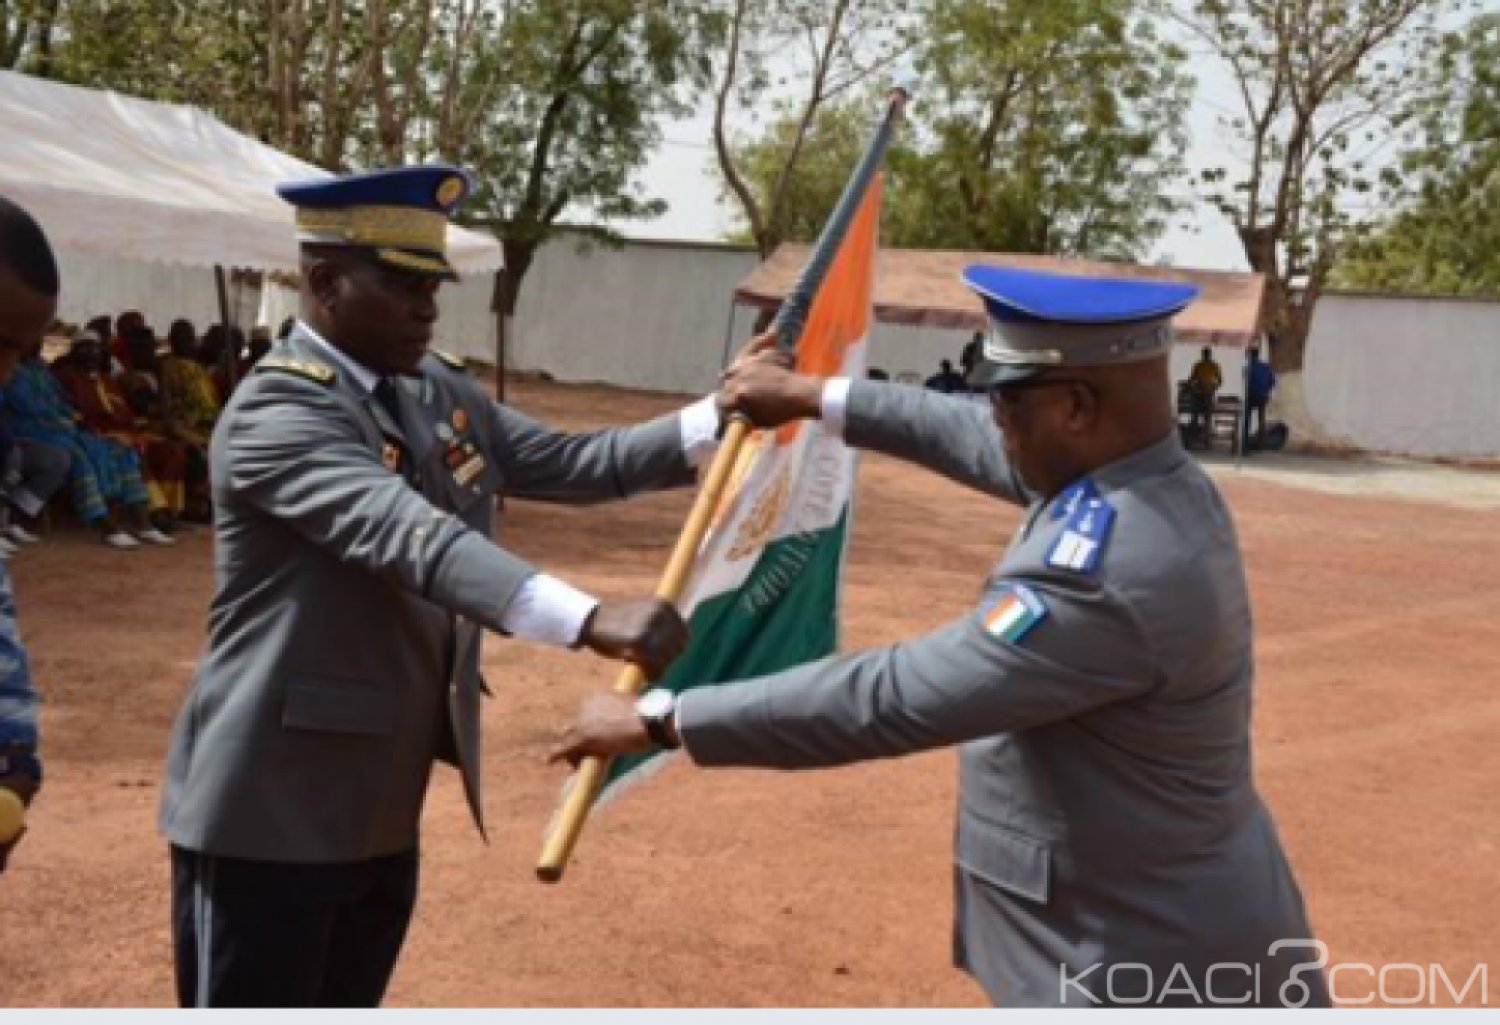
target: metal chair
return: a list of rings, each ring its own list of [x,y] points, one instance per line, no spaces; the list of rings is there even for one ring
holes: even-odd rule
[[[1209,417],[1207,444],[1212,447],[1214,439],[1228,439],[1231,454],[1238,455],[1241,447],[1243,423],[1243,402],[1238,396],[1221,396],[1216,399]]]

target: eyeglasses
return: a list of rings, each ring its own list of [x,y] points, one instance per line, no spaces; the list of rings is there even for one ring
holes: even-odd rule
[[[988,390],[991,401],[998,405],[1008,408],[1016,407],[1027,392],[1053,386],[1078,385],[1093,391],[1094,387],[1093,383],[1077,377],[1034,377],[1018,381],[1001,383],[990,386]]]

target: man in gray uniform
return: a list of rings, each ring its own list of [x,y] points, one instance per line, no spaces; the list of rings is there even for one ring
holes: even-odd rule
[[[638,662],[654,675],[686,644],[685,624],[669,605],[655,601],[601,603],[542,573],[490,540],[497,496],[593,503],[692,481],[692,452],[711,448],[719,419],[712,400],[641,426],[581,435],[559,433],[491,400],[457,361],[429,353],[438,286],[452,275],[444,254],[448,214],[470,188],[467,177],[451,167],[420,167],[281,187],[295,207],[302,250],[302,320],[237,389],[212,438],[217,590],[211,607],[208,648],[174,732],[161,819],[172,848],[178,998],[184,1005],[374,1005],[380,1001],[402,943],[416,893],[419,818],[432,766],[437,758],[458,765],[475,822],[484,830],[479,785],[480,628]]]
[[[956,842],[956,958],[998,1005],[1325,1004],[1327,998],[1301,895],[1251,773],[1252,626],[1245,574],[1230,514],[1217,489],[1178,443],[1169,378],[1170,318],[1197,295],[1194,286],[1077,278],[976,266],[964,276],[987,302],[993,325],[976,383],[991,390],[993,424],[982,406],[913,388],[797,376],[771,360],[754,362],[728,374],[720,401],[765,427],[817,415],[852,444],[911,460],[1029,510],[1023,526],[986,582],[973,611],[929,636],[744,682],[689,690],[676,701],[656,690],[634,705],[613,694],[591,699],[554,754],[565,760],[680,743],[698,765],[814,768],[961,744],[961,793]]]

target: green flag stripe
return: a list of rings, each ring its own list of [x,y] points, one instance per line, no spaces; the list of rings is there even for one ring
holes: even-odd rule
[[[701,602],[689,619],[695,642],[662,680],[653,685],[681,692],[698,686],[742,680],[769,674],[831,654],[837,649],[839,581],[846,544],[849,513],[847,506],[836,524],[827,530],[785,538],[767,545],[743,586]],[[607,788],[661,755],[661,751],[621,757],[611,765]]]

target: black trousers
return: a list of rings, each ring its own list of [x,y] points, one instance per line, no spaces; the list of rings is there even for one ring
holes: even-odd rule
[[[178,1000],[182,1007],[377,1007],[381,1002],[406,935],[417,895],[419,857],[416,850],[360,862],[332,864],[276,863],[214,856],[172,846],[172,908]]]

